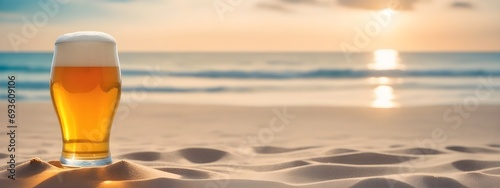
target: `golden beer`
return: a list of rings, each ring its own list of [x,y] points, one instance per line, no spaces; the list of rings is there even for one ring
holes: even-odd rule
[[[53,103],[59,117],[63,138],[63,156],[66,158],[92,160],[105,158],[109,156],[109,140],[111,124],[117,106],[119,102],[121,90],[120,73],[117,67],[54,67],[51,78],[50,89]]]
[[[119,103],[121,92],[121,76],[115,40],[110,35],[100,32],[77,32],[63,35],[56,40],[50,80],[50,89],[52,101],[59,120],[62,134],[63,146],[60,160],[62,165],[73,167],[89,167],[110,164],[111,160],[109,144],[111,127],[116,109]]]

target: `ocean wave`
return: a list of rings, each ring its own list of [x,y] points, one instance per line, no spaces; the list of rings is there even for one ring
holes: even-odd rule
[[[316,91],[339,90],[372,89],[380,85],[376,84],[372,84],[364,82],[353,84],[335,84],[335,81],[332,81],[332,85],[328,85],[320,84],[316,85],[312,83],[309,85],[293,85],[293,83],[287,83],[283,85],[271,85],[247,86],[243,85],[239,86],[226,86],[222,85],[216,86],[181,87],[168,86],[154,87],[139,85],[126,85],[122,86],[122,92],[134,92],[139,91],[165,93],[210,93],[233,92],[269,92],[267,91],[276,92],[305,91]],[[434,90],[473,90],[480,86],[480,83],[474,84],[475,83],[463,84],[443,83],[421,82],[416,82],[413,81],[409,82],[387,84],[397,90],[431,89]],[[49,81],[19,81],[17,84],[17,88],[19,89],[21,94],[25,92],[44,92],[49,90]],[[500,84],[490,85],[489,88],[497,90],[500,90]]]
[[[374,70],[352,69],[321,69],[298,71],[285,70],[267,71],[255,71],[233,70],[212,70],[190,71],[161,71],[157,72],[149,70],[133,69],[127,69],[125,67],[122,71],[122,76],[145,76],[152,75],[172,77],[215,78],[240,79],[303,79],[326,78],[332,79],[341,78],[356,78],[379,77],[392,77],[396,78],[415,77],[468,77],[491,76],[500,76],[500,70],[474,69],[476,70],[446,70],[442,69],[426,70]],[[15,72],[21,74],[32,74],[50,74],[50,67],[9,66],[0,65],[0,72]]]
[[[342,69],[318,69],[320,70],[300,71],[240,71],[236,70],[222,71],[211,70],[207,71],[187,72],[166,72],[152,73],[145,71],[144,72],[136,70],[132,71],[122,71],[126,75],[133,75],[144,74],[159,75],[175,77],[188,77],[211,78],[221,78],[244,79],[295,79],[328,78],[356,78],[379,77],[402,77],[400,78],[409,77],[467,77],[490,76],[500,76],[500,70],[492,70],[494,71],[486,70],[364,70]]]
[[[50,72],[51,68],[49,67],[40,67],[26,66],[6,65],[0,65],[0,72],[14,72],[19,73],[17,72],[26,73],[41,73]]]

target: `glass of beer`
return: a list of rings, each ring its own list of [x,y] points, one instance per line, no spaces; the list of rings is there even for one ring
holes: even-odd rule
[[[63,166],[72,167],[89,167],[106,165],[112,163],[109,149],[110,131],[116,109],[119,103],[121,92],[121,75],[115,39],[106,33],[85,31],[81,32],[69,33],[61,36],[56,40],[51,72],[50,87],[52,102],[58,117],[62,133],[63,147],[60,161]]]

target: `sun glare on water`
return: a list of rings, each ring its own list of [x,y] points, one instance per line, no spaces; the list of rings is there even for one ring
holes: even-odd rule
[[[374,63],[372,63],[368,65],[370,69],[377,70],[392,70],[401,68],[399,64],[399,55],[397,51],[392,49],[379,49],[374,52]]]
[[[373,101],[372,102],[371,106],[375,108],[392,108],[400,106],[394,101],[396,97],[394,93],[394,89],[390,86],[385,85],[381,85],[377,87],[373,90],[373,92],[375,97]]]
[[[370,83],[376,86],[373,90],[373,98],[371,106],[375,108],[394,108],[400,106],[396,101],[397,97],[393,88],[391,85],[394,84],[393,78],[387,77],[373,77],[369,79]],[[399,55],[397,51],[392,49],[381,49],[374,52],[374,62],[369,64],[368,63],[368,68],[375,71],[392,70],[401,69],[402,66],[399,63]]]

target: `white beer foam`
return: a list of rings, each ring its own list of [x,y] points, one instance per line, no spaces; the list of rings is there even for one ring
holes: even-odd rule
[[[58,38],[55,43],[56,44],[68,42],[85,42],[83,41],[90,42],[104,42],[116,44],[116,42],[114,38],[110,35],[106,33],[102,32],[94,31],[78,31],[80,32],[68,33],[63,35]]]
[[[62,35],[56,41],[53,62],[53,66],[57,66],[61,67],[68,66],[74,67],[78,66],[89,67],[119,67],[119,62],[117,54],[116,41],[111,35],[102,32],[92,31],[79,31],[81,32],[70,33]]]

